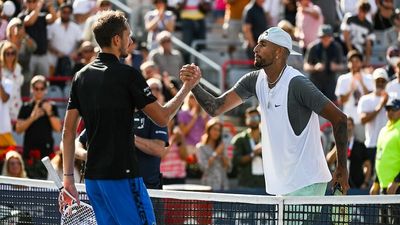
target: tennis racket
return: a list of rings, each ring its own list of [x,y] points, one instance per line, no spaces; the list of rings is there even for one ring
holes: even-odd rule
[[[61,211],[61,225],[97,225],[93,208],[87,203],[81,201],[79,205],[78,205],[76,200],[68,191],[64,189],[63,185],[57,173],[51,164],[50,159],[46,156],[41,160],[45,166],[51,178],[56,185],[60,192],[64,192],[72,199],[72,203],[64,206]],[[60,193],[59,201],[62,201],[62,194]]]

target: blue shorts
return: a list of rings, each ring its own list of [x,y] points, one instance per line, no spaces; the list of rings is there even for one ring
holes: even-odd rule
[[[153,206],[142,178],[110,180],[97,180],[85,179],[86,189],[90,202],[94,209],[96,218],[98,225],[155,225],[156,223]]]

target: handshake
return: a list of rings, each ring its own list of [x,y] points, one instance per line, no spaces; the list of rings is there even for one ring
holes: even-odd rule
[[[193,88],[199,83],[202,76],[201,72],[199,67],[192,63],[193,64],[187,64],[182,67],[180,71],[179,76],[183,83],[190,86],[192,88]]]

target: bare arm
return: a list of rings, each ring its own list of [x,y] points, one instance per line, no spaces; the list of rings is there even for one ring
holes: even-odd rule
[[[79,138],[78,136],[75,140],[75,158],[78,159],[85,161],[87,161],[87,151],[84,146],[79,140]]]
[[[0,77],[0,98],[2,102],[7,102],[10,97],[10,96],[5,90],[2,84],[1,83],[1,75]]]
[[[71,193],[73,197],[75,197],[78,201],[78,194],[74,182],[74,176],[72,175],[74,172],[75,148],[75,141],[76,131],[80,117],[77,109],[71,109],[67,110],[64,123],[64,127],[62,135],[63,151],[64,149],[63,156],[63,166],[64,176],[63,180],[65,189]],[[65,193],[64,195],[64,199],[70,199]]]
[[[24,19],[24,26],[28,27],[33,25],[37,20],[39,16],[40,11],[43,5],[43,1],[41,0],[39,0],[37,4],[37,7],[27,15]]]
[[[350,32],[346,30],[344,30],[343,33],[344,41],[346,45],[348,51],[352,50],[353,49],[351,41]]]
[[[159,126],[163,127],[167,126],[168,122],[174,117],[182,104],[186,96],[194,86],[196,86],[200,80],[201,76],[201,72],[196,72],[196,73],[181,75],[185,80],[182,87],[174,97],[163,106],[162,106],[156,101],[145,106],[142,110],[150,119]]]
[[[163,157],[167,151],[166,152],[165,146],[165,142],[161,140],[157,139],[148,139],[137,136],[135,136],[135,143],[134,143],[137,148],[147,154],[150,155],[158,157]]]
[[[204,110],[210,115],[214,117],[226,112],[236,107],[241,104],[242,104],[242,100],[237,93],[232,90],[230,90],[218,97],[216,97],[212,95],[205,90],[199,85],[197,85],[192,91],[192,92],[199,103]]]
[[[336,145],[337,153],[337,165],[336,169],[334,173],[332,183],[338,183],[341,185],[344,195],[349,188],[348,180],[347,161],[347,119],[346,115],[337,108],[332,102],[328,102],[322,110],[321,115],[332,123]]]
[[[242,28],[243,34],[245,38],[245,40],[247,40],[249,44],[249,48],[250,46],[251,48],[255,46],[257,44],[254,42],[254,38],[253,35],[251,31],[252,26],[250,24],[246,23],[242,26]]]
[[[49,2],[47,7],[49,12],[46,16],[46,20],[47,24],[50,24],[54,23],[57,18],[57,15],[56,10],[55,10],[53,5],[52,2]]]

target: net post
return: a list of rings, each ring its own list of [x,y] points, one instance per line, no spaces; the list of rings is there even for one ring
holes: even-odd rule
[[[278,205],[278,225],[283,225],[284,223],[284,198],[281,198]]]

